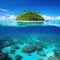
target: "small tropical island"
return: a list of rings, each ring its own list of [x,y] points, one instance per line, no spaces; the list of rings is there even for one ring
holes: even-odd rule
[[[40,14],[40,13],[33,11],[27,10],[29,11],[25,11],[19,15],[16,19],[16,21],[44,21],[44,19]]]

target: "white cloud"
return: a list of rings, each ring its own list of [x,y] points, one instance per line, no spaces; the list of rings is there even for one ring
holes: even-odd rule
[[[53,16],[42,15],[45,20],[60,20],[60,16],[53,17]]]
[[[0,20],[15,20],[16,18],[16,16],[14,15],[10,15],[8,16],[0,16]]]
[[[54,20],[55,18],[51,16],[43,15],[43,18],[46,20]]]
[[[1,9],[0,7],[0,20],[15,20],[16,18],[16,16],[8,11],[7,9]]]
[[[12,15],[11,14],[10,19],[16,19],[16,16]]]
[[[12,14],[13,15],[9,15],[7,18],[6,16],[7,20],[15,20],[16,18],[16,16]]]
[[[0,20],[6,20],[6,17],[4,16],[0,16]]]
[[[60,20],[60,16],[57,16],[56,19],[59,20]]]
[[[9,12],[7,11],[9,10],[5,9],[0,8],[0,11]]]

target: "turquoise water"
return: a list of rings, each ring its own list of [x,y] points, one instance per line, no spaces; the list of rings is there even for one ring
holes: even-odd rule
[[[46,60],[59,60],[60,54],[60,21],[51,21],[42,23],[38,22],[40,23],[36,22],[38,23],[34,22],[33,23],[31,22],[26,23],[28,22],[22,22],[18,23],[13,21],[14,22],[10,21],[6,22],[8,21],[3,21],[1,22],[0,23],[0,49],[2,49],[3,53],[7,53],[8,55],[11,59],[12,60],[41,60],[39,59]],[[28,49],[27,47],[28,45]],[[57,53],[57,57],[56,55]],[[22,55],[22,59],[21,57]],[[20,56],[17,56],[18,55]]]
[[[48,20],[48,22],[46,21],[44,21],[42,25],[42,23],[43,22],[17,22],[14,20],[13,21],[9,20],[5,21],[7,20],[0,20],[0,25],[7,26],[13,26],[17,27],[20,26],[18,27],[30,26],[35,26],[44,25],[45,27],[45,25],[56,26],[60,27],[60,20]]]

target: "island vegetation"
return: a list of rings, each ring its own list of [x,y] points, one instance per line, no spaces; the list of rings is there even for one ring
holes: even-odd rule
[[[40,14],[40,13],[33,11],[27,10],[29,11],[25,11],[19,15],[16,19],[16,21],[44,21],[44,19]]]

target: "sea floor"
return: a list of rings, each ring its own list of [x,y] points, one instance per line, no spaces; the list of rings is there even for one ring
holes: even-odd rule
[[[12,37],[13,36],[6,36],[3,38],[1,37],[0,39],[2,43],[1,48],[2,48],[2,52],[5,53],[9,54],[8,55],[11,59],[12,60],[60,60],[60,41],[54,40],[54,38],[52,38],[49,36],[46,37],[46,36],[47,35],[43,36],[39,34],[34,33],[36,34],[32,34],[26,35],[28,34],[24,35],[26,34],[22,34],[18,36],[16,36],[16,35]]]

